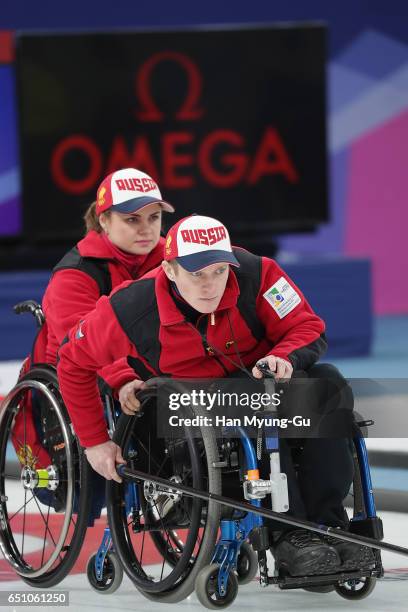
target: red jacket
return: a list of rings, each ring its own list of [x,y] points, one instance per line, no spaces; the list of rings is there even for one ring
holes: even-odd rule
[[[222,377],[238,369],[236,365],[206,350],[198,331],[179,310],[171,294],[169,282],[163,270],[158,267],[139,281],[122,284],[110,297],[101,297],[94,310],[85,317],[84,321],[71,330],[68,341],[59,350],[58,376],[63,397],[81,444],[87,447],[103,443],[109,439],[97,387],[96,371],[125,356],[138,357],[137,346],[129,340],[114,311],[114,303],[128,304],[124,310],[132,311],[128,293],[133,289],[155,293],[159,318],[159,337],[153,337],[147,313],[144,327],[145,344],[159,347],[159,366],[161,373],[181,378],[209,378]],[[262,257],[262,272],[260,288],[256,300],[256,314],[265,328],[265,338],[259,341],[253,335],[237,307],[239,288],[236,275],[231,269],[224,294],[213,318],[209,315],[202,315],[208,319],[206,335],[208,344],[215,347],[236,362],[236,347],[245,366],[252,367],[257,360],[268,354],[273,354],[291,361],[295,368],[304,368],[315,363],[327,345],[321,337],[325,329],[324,323],[313,311],[301,292],[273,260]],[[279,301],[283,296],[279,293],[286,281],[287,298],[283,310]],[[145,366],[154,376],[158,372],[145,360]],[[137,378],[134,373],[130,380]]]
[[[38,350],[35,355],[35,361],[44,361],[55,365],[57,361],[57,350],[71,328],[75,324],[94,308],[100,296],[99,288],[96,281],[83,271],[72,269],[63,269],[54,273],[48,285],[44,295],[42,305],[46,317],[45,344],[45,354],[40,356]],[[115,258],[114,252],[110,250],[108,245],[96,231],[90,231],[77,245],[80,256],[108,260],[108,266],[112,290],[125,281],[133,279],[126,266]],[[98,374],[113,388],[118,389],[123,384],[122,380],[128,381],[131,371],[124,358],[116,364],[111,364]],[[159,265],[163,258],[163,251],[164,239],[160,238],[159,243],[147,257],[137,272],[137,278]]]

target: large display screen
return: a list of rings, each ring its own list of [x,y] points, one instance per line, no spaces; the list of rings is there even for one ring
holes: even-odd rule
[[[17,57],[24,215],[25,230],[40,240],[76,238],[83,232],[81,214],[94,199],[99,182],[107,174],[121,167],[137,167],[149,173],[158,183],[164,197],[176,206],[178,218],[194,212],[218,217],[231,228],[233,234],[248,233],[259,234],[312,228],[328,218],[326,162],[325,51],[325,28],[321,25],[286,25],[273,27],[194,29],[175,31],[153,31],[76,34],[20,34],[17,43]]]

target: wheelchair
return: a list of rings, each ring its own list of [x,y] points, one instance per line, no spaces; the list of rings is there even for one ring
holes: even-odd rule
[[[92,471],[74,433],[70,419],[59,391],[56,371],[53,366],[34,362],[29,357],[24,364],[17,383],[1,403],[0,422],[0,547],[6,560],[21,578],[32,587],[45,588],[55,586],[70,572],[80,553],[87,529],[100,512],[104,499],[99,505],[99,511],[93,507],[94,501],[90,492],[94,487]],[[114,592],[122,580],[123,571],[113,551],[109,534],[105,533],[100,553],[92,556],[88,563],[87,574],[91,585],[100,592]],[[44,327],[45,320],[40,305],[30,300],[16,305],[14,309],[17,314],[29,312],[35,317],[39,330],[36,340]],[[112,404],[110,398],[104,397],[112,427]]]
[[[156,392],[154,378],[141,393],[142,411],[136,416],[117,415],[111,399],[104,398],[109,427],[127,462],[122,471],[123,482],[108,481],[106,499],[109,523],[98,551],[88,561],[87,574],[90,585],[100,593],[112,593],[120,586],[124,569],[140,593],[152,601],[175,604],[195,591],[200,602],[209,609],[226,607],[234,601],[239,586],[250,582],[260,569],[260,585],[276,584],[281,589],[301,588],[324,593],[335,590],[346,599],[364,598],[373,590],[377,578],[383,575],[380,552],[374,548],[375,568],[329,575],[292,577],[279,572],[269,576],[266,553],[269,547],[269,536],[261,513],[261,498],[271,494],[273,510],[284,512],[283,476],[280,472],[278,446],[275,439],[275,470],[268,481],[259,480],[257,450],[243,428],[238,428],[234,435],[218,438],[213,428],[198,426],[198,432],[187,426],[164,437],[157,436]],[[47,365],[33,364],[3,401],[0,417],[0,548],[11,567],[32,587],[55,586],[67,575],[79,555],[92,511],[91,470],[76,439],[59,391],[55,370]],[[349,532],[379,541],[383,538],[381,521],[376,515],[364,438],[358,426],[353,439],[355,470],[353,489],[353,515],[349,527]],[[237,484],[246,502],[222,497],[229,478]],[[40,307],[31,301],[15,307],[34,314],[40,327],[44,323]],[[35,509],[40,519],[40,527],[30,520],[28,507]],[[33,427],[38,441],[33,445],[28,444]],[[196,407],[190,416],[201,415]],[[126,475],[126,469],[138,477]]]
[[[108,518],[115,549],[126,573],[142,595],[151,600],[166,603],[177,603],[195,591],[200,602],[209,609],[228,607],[235,599],[240,585],[250,582],[260,569],[260,585],[276,584],[280,589],[300,588],[313,592],[326,593],[334,590],[345,599],[362,599],[370,594],[383,573],[380,550],[374,548],[375,567],[350,571],[343,569],[336,574],[293,577],[280,571],[269,576],[266,553],[270,546],[268,530],[260,514],[262,498],[271,493],[273,509],[284,513],[287,508],[287,488],[284,495],[285,475],[280,472],[278,437],[272,438],[270,452],[275,453],[269,482],[259,479],[258,464],[258,450],[242,426],[235,429],[234,437],[218,438],[212,427],[199,427],[199,437],[187,426],[180,432],[164,437],[157,437],[157,422],[153,405],[153,387],[147,392],[139,392],[143,411],[137,416],[120,416],[113,439],[120,446],[127,465],[118,469],[123,479],[121,484],[110,480],[107,485],[107,500]],[[349,533],[380,541],[383,537],[381,520],[376,515],[366,448],[360,429],[371,422],[361,422],[356,425],[353,441],[355,472],[352,489],[353,515],[349,523]],[[240,486],[247,504],[222,497],[225,480],[232,477]],[[202,409],[189,407],[185,409],[190,416],[204,415]]]
[[[80,493],[88,488],[89,469],[70,426],[70,422],[59,392],[55,369],[45,365],[35,365],[23,376],[3,401],[0,419],[0,517],[2,528],[0,532],[0,544],[4,557],[23,580],[32,586],[49,587],[58,584],[70,571],[81,549],[86,530],[90,504],[88,496]],[[34,521],[32,515],[33,511],[39,518]],[[34,438],[37,443],[29,444]]]

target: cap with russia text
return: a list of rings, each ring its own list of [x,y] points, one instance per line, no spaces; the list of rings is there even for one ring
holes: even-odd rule
[[[96,214],[98,215],[108,210],[123,213],[134,213],[146,206],[153,203],[159,203],[166,212],[174,212],[173,206],[163,200],[157,184],[150,176],[139,170],[132,168],[126,168],[114,172],[110,174],[103,180],[98,189],[96,203]]]
[[[199,215],[193,215],[182,219],[171,228],[166,237],[164,252],[164,259],[168,261],[174,259],[185,269],[190,272],[195,272],[215,263],[226,263],[236,266],[240,265],[233,253],[228,232],[225,226],[219,221],[210,217]]]

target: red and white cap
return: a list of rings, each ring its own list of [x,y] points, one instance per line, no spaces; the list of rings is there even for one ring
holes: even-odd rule
[[[164,250],[164,259],[168,261],[174,259],[185,269],[190,272],[195,272],[215,263],[227,263],[239,267],[239,263],[233,253],[228,232],[225,226],[219,221],[210,217],[198,215],[192,215],[182,219],[171,228],[167,234]]]
[[[168,212],[174,212],[173,206],[163,200],[159,189],[156,183],[150,176],[139,170],[132,168],[126,168],[114,172],[110,174],[103,180],[98,189],[96,203],[96,214],[98,215],[110,209],[115,212],[126,213],[133,213],[150,204],[155,203],[161,204],[163,209]]]

